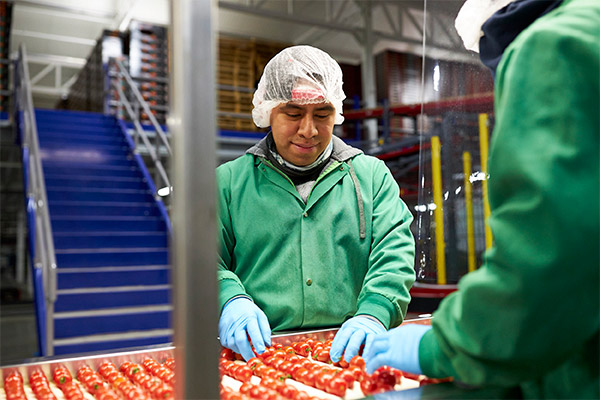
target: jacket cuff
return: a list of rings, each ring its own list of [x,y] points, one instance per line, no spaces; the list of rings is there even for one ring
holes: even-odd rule
[[[425,333],[421,339],[419,346],[419,363],[423,374],[432,378],[445,378],[451,376],[455,376],[455,371],[453,370],[451,362],[447,355],[443,352],[440,346],[436,335],[433,328]]]
[[[226,303],[234,297],[241,296],[245,296],[250,298],[245,291],[242,285],[232,279],[224,279],[219,281],[220,288],[219,289],[219,307],[220,313]]]
[[[391,321],[395,319],[396,311],[394,305],[384,296],[377,294],[367,294],[362,300],[358,306],[358,309],[355,315],[363,314],[372,316],[382,323],[385,328],[389,329]]]

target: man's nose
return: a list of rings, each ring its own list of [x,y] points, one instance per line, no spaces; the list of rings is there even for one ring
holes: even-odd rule
[[[298,134],[303,137],[307,138],[311,138],[317,135],[318,131],[315,125],[312,114],[307,114],[300,120],[300,126],[298,130]]]

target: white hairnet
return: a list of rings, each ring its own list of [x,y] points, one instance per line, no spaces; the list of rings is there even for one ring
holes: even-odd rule
[[[262,128],[270,126],[270,117],[272,109],[280,104],[292,101],[299,104],[331,103],[335,109],[335,124],[341,124],[344,119],[342,115],[345,96],[342,87],[343,82],[341,69],[338,63],[322,50],[309,46],[293,46],[283,50],[271,59],[265,67],[252,101],[254,108],[252,112],[253,120],[257,126]]]
[[[479,52],[479,39],[483,36],[482,25],[495,13],[507,5],[516,0],[466,0],[459,12],[455,21],[455,27],[458,33],[461,38],[466,49],[471,50],[475,52]]]

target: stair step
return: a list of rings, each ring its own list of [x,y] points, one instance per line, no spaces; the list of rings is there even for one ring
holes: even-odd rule
[[[58,312],[54,314],[54,337],[57,339],[98,334],[117,333],[122,333],[131,331],[165,329],[170,328],[170,316],[172,309],[172,305],[156,305],[148,306],[104,309],[87,311]]]
[[[68,112],[41,113],[36,111],[36,123],[38,126],[53,125],[74,125],[89,126],[112,127],[117,126],[116,119],[111,116],[106,116],[99,114],[81,115],[83,114],[75,114]]]
[[[127,348],[140,347],[144,347],[152,345],[172,345],[173,329],[159,329],[149,331],[139,331],[117,334],[89,335],[90,336],[75,337],[63,339],[58,339],[54,341],[54,355],[75,354],[90,352],[95,352]]]
[[[67,217],[60,216],[51,218],[52,231],[59,232],[101,231],[155,231],[165,229],[165,223],[163,219],[159,217],[111,216],[110,217],[96,216],[81,216]]]
[[[107,137],[115,137],[122,136],[120,128],[114,124],[89,124],[76,121],[70,121],[63,123],[52,122],[40,123],[37,124],[38,136],[41,138],[45,137],[47,133],[51,135],[58,134],[76,135],[82,137],[92,136]]]
[[[57,299],[54,306],[54,311],[57,312],[104,309],[119,307],[129,307],[147,305],[170,304],[170,285],[154,285],[152,286],[134,286],[107,288],[97,288],[69,289],[57,291]]]
[[[78,141],[77,142],[67,143],[60,143],[52,142],[41,146],[41,150],[44,152],[62,155],[63,154],[72,154],[76,153],[78,157],[97,157],[97,153],[103,156],[114,156],[127,157],[130,153],[130,148],[125,143],[119,144],[85,144]]]
[[[119,215],[126,216],[159,216],[159,210],[155,203],[147,202],[134,203],[132,202],[120,202],[68,201],[55,201],[49,204],[50,214],[52,217],[65,216],[90,216],[94,215],[99,216],[115,216]]]
[[[104,135],[81,135],[76,133],[72,133],[60,131],[39,131],[39,142],[42,147],[52,143],[63,144],[77,143],[84,144],[119,144],[128,145],[121,133],[117,132],[110,135],[102,134]]]
[[[55,249],[94,248],[102,248],[106,247],[113,248],[118,247],[125,248],[148,247],[167,247],[168,243],[168,237],[165,231],[145,232],[80,232],[76,233],[68,232],[54,232],[54,243]]]
[[[127,249],[117,248],[105,248],[101,249],[61,249],[56,251],[56,261],[59,268],[64,268],[92,267],[109,265],[114,266],[127,266],[157,264],[168,264],[168,248],[131,248]]]
[[[102,164],[94,165],[90,164],[83,167],[78,167],[77,171],[79,175],[103,177],[141,177],[142,175],[137,165],[121,166],[100,165]],[[44,175],[49,174],[55,174],[59,175],[72,173],[74,169],[70,166],[63,163],[55,163],[51,164],[43,164]]]
[[[82,168],[93,166],[118,166],[131,167],[136,165],[131,155],[126,156],[106,155],[98,151],[87,151],[83,153],[66,149],[62,151],[55,151],[42,148],[40,154],[43,166],[60,167],[67,167],[75,170]]]
[[[59,290],[66,289],[107,287],[141,285],[154,285],[169,284],[169,279],[170,269],[168,265],[160,266],[130,267],[105,267],[83,268],[57,268],[57,287]]]
[[[46,187],[58,187],[83,188],[102,188],[123,189],[146,190],[148,186],[144,179],[140,177],[131,178],[131,177],[122,178],[116,177],[102,177],[86,175],[45,174]]]
[[[154,200],[152,194],[147,190],[123,189],[101,189],[83,188],[79,189],[66,187],[47,187],[47,194],[50,204],[54,201],[88,201],[119,202],[150,202]]]

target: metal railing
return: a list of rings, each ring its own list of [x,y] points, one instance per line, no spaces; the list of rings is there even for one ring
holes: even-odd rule
[[[163,187],[156,182],[157,188],[164,187],[168,188],[168,195],[172,190],[172,186],[165,168],[161,160],[160,148],[166,149],[168,157],[172,157],[172,152],[168,137],[157,120],[148,104],[144,99],[135,83],[120,59],[112,58],[109,62],[109,71],[113,70],[113,67],[118,79],[112,81],[112,87],[118,92],[118,105],[117,116],[122,115],[122,109],[126,111],[128,117],[133,123],[135,130],[134,138],[135,152],[139,145],[139,140],[141,139],[147,150],[153,162]],[[141,124],[139,118],[140,107],[145,112],[154,128],[156,133],[153,144]],[[127,94],[132,94],[132,101],[129,100]]]
[[[56,298],[57,267],[44,177],[38,140],[38,135],[25,46],[21,44],[15,66],[15,91],[16,95],[15,108],[15,119],[20,130],[23,149],[23,160],[25,172],[25,191],[27,198],[27,212],[29,220],[31,252],[34,271],[34,284],[37,288],[42,289],[43,293],[36,292],[38,313],[38,321],[40,332],[40,348],[44,356],[53,355],[54,323],[53,324],[54,305]],[[44,302],[40,301],[42,294]]]

